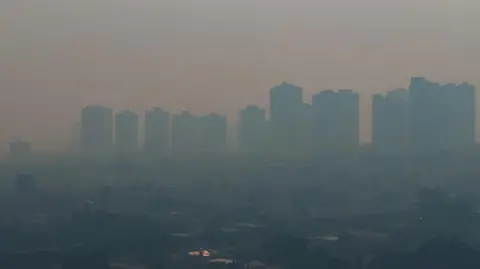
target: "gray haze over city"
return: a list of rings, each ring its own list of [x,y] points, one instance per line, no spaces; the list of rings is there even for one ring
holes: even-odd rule
[[[478,88],[480,84],[480,2],[471,0],[54,0],[0,0],[0,269],[414,269],[480,269],[480,166]]]
[[[322,89],[355,89],[360,95],[360,137],[363,142],[371,141],[371,94],[409,86],[410,76],[422,76],[441,83],[466,81],[475,85],[480,84],[478,73],[480,69],[480,35],[477,30],[479,3],[466,0],[408,0],[404,1],[382,0],[321,0],[317,1],[257,0],[233,1],[207,0],[202,1],[184,0],[147,1],[107,0],[97,1],[24,0],[0,2],[0,82],[0,142],[3,150],[11,140],[20,139],[31,141],[35,149],[56,151],[69,148],[74,124],[79,121],[82,107],[93,104],[109,106],[115,110],[130,109],[142,116],[147,109],[158,106],[173,113],[188,110],[196,114],[218,113],[229,117],[229,133],[236,137],[239,110],[250,103],[268,109],[269,88],[286,81],[302,87],[304,102],[310,102],[313,94]]]

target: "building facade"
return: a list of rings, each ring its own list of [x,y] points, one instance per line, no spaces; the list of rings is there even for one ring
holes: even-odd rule
[[[300,150],[303,136],[302,131],[302,119],[304,108],[304,104],[302,94],[302,88],[288,83],[284,82],[270,89],[270,128],[269,132],[270,150],[274,153],[292,154]]]
[[[198,139],[199,151],[203,153],[207,153],[222,154],[226,152],[227,146],[227,122],[226,117],[213,113],[208,115],[201,117],[197,119],[197,125],[199,138]]]
[[[160,108],[156,107],[146,112],[145,116],[144,137],[144,150],[147,154],[158,155],[163,155],[167,154],[170,150],[171,141],[170,137],[171,133],[170,122],[170,113]]]
[[[351,90],[340,90],[336,92],[331,90],[326,90],[315,94],[312,98],[312,137],[314,148],[316,152],[325,154],[332,153],[352,152],[357,150],[359,146],[359,95]]]
[[[139,119],[138,115],[131,111],[126,110],[116,114],[115,119],[115,148],[117,153],[128,154],[134,153],[138,151],[138,143]]]
[[[266,118],[266,114],[265,110],[257,106],[250,105],[240,111],[239,116],[239,148],[241,152],[252,153],[260,153],[266,150],[267,134],[268,128]]]
[[[385,153],[406,153],[410,147],[409,136],[409,113],[408,90],[404,89],[399,89],[397,90],[390,91],[385,95],[377,94],[373,96],[372,105],[372,145],[375,151]]]
[[[113,146],[113,131],[114,126],[113,113],[112,109],[100,106],[87,106],[82,110],[81,129],[81,148],[84,153],[101,154],[106,154],[111,153]]]
[[[188,112],[185,111],[180,114],[174,115],[172,122],[172,152],[176,154],[186,154],[197,153],[199,149],[199,138],[198,117]]]
[[[472,148],[475,144],[475,87],[469,84],[447,84],[443,85],[429,81],[422,77],[415,77],[411,79],[409,96],[410,110],[410,129],[412,150],[420,152],[449,151],[460,151]]]

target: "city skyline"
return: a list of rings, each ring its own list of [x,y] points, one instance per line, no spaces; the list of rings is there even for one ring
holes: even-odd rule
[[[409,76],[424,76],[438,82],[467,81],[479,86],[480,54],[480,37],[475,28],[478,23],[477,11],[480,4],[474,1],[355,0],[237,1],[206,0],[201,3],[189,0],[135,1],[119,1],[105,0],[101,6],[94,0],[81,1],[26,0],[19,3],[4,0],[0,4],[0,19],[5,30],[0,32],[1,46],[0,76],[2,83],[0,105],[0,143],[2,147],[15,138],[31,140],[37,148],[57,150],[67,148],[73,123],[78,117],[78,111],[88,104],[103,104],[116,110],[129,109],[139,114],[150,107],[159,106],[174,113],[186,110],[202,115],[213,110],[233,118],[244,105],[251,103],[266,107],[269,95],[264,90],[283,80],[303,86],[305,97],[313,94],[319,88],[354,88],[361,96],[362,141],[369,140],[369,95],[407,86]],[[276,11],[272,17],[272,6]],[[216,12],[218,6],[223,12]]]
[[[127,110],[131,111],[139,115],[140,126],[143,130],[144,120],[144,113],[148,110],[155,107],[161,107],[173,114],[177,114],[184,111],[188,111],[194,114],[207,114],[215,112],[228,117],[228,145],[236,144],[239,121],[238,112],[246,106],[252,104],[268,110],[268,100],[264,105],[263,102],[256,102],[252,100],[253,102],[246,102],[236,108],[231,108],[225,112],[220,109],[216,110],[212,109],[197,110],[193,109],[186,109],[169,105],[154,105],[147,107],[135,109],[129,106],[109,106],[108,102],[100,103],[104,106],[111,108],[116,112]],[[52,134],[58,144],[47,145],[40,140],[34,135],[30,135],[26,132],[18,133],[14,135],[2,137],[2,133],[0,131],[0,152],[5,152],[8,150],[7,145],[11,142],[17,140],[26,140],[34,144],[37,150],[46,151],[59,152],[67,150],[70,148],[75,147],[74,143],[79,143],[78,138],[72,137],[72,133],[77,129],[81,119],[78,115],[78,110],[76,110],[76,116],[69,122],[65,124],[65,129],[56,132]],[[372,103],[372,96],[378,94],[387,94],[391,89],[402,88],[402,85],[398,87],[394,87],[378,93],[366,94],[352,87],[359,95],[360,115],[360,130],[359,135],[361,144],[370,144],[372,141],[372,120],[371,115]],[[304,102],[311,103],[311,98],[320,91],[318,86],[314,90],[302,87]],[[55,125],[55,118],[45,118],[43,123],[49,125]],[[476,125],[476,139],[480,140],[480,125]],[[262,92],[268,98],[269,87]],[[222,107],[222,104],[213,103],[211,107]],[[480,110],[476,110],[476,119],[480,118]],[[480,103],[479,98],[479,94],[476,97],[476,104]],[[441,84],[448,84],[451,82],[445,81],[440,81]],[[406,80],[403,87],[407,86],[410,81]],[[142,129],[138,135],[143,139]],[[465,83],[458,80],[457,84]],[[87,103],[86,106],[93,105]],[[85,107],[80,107],[79,111]],[[271,84],[270,87],[276,86]],[[58,116],[63,116],[63,113]],[[296,85],[301,84],[292,83]]]
[[[266,152],[284,154],[291,154],[303,152],[345,153],[357,150],[361,144],[359,132],[360,126],[359,94],[355,91],[347,89],[331,90],[322,90],[313,95],[310,102],[305,102],[302,87],[285,81],[272,87],[269,91],[270,98],[269,113],[264,108],[254,105],[247,105],[238,112],[239,118],[236,128],[237,135],[231,138],[226,123],[232,120],[215,112],[200,115],[185,111],[178,113],[171,113],[158,107],[145,111],[144,119],[130,110],[115,111],[108,107],[91,105],[82,108],[80,134],[73,134],[72,142],[80,137],[80,151],[88,154],[112,152],[119,154],[129,154],[142,151],[152,155],[165,155],[173,152],[185,154],[203,152],[221,153],[230,150],[242,152]],[[393,153],[404,153],[409,150],[455,150],[472,148],[475,144],[476,128],[475,86],[467,83],[452,83],[442,84],[430,81],[423,77],[412,77],[408,89],[398,89],[389,91],[385,95],[375,94],[371,96],[372,104],[371,116],[372,140],[371,144],[374,150]]]
[[[0,269],[331,269],[480,269],[480,96],[475,89],[480,86],[480,0],[53,0],[0,0],[0,167],[2,202],[0,213]]]

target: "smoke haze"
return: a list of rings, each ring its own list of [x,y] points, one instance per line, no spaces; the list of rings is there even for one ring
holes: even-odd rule
[[[78,121],[80,109],[89,104],[101,104],[117,109],[129,108],[138,113],[156,105],[174,112],[186,109],[198,114],[217,111],[234,119],[239,108],[251,103],[267,107],[269,87],[286,80],[303,87],[306,101],[310,102],[310,96],[319,89],[334,88],[353,88],[361,94],[361,140],[370,140],[370,94],[408,86],[409,76],[421,75],[440,82],[467,81],[480,86],[480,34],[477,30],[480,3],[467,0],[315,0],[245,0],[241,1],[219,0],[82,0],[5,0],[0,2],[0,141],[2,145],[17,137],[31,140],[36,148],[60,149],[68,145],[74,123]]]

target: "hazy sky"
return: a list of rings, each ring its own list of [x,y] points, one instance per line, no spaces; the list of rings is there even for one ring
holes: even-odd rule
[[[216,110],[235,118],[238,108],[251,103],[266,106],[270,87],[285,80],[303,86],[306,102],[316,90],[327,88],[354,88],[362,94],[362,140],[369,140],[370,116],[370,94],[408,85],[410,75],[422,75],[436,81],[468,81],[480,86],[480,32],[476,26],[480,24],[480,2],[475,0],[1,0],[0,6],[0,145],[14,138],[31,139],[37,148],[60,148],[68,144],[74,123],[78,118],[80,109],[87,104],[104,104],[116,109],[129,108],[143,114],[144,109],[157,105],[176,112],[185,108],[200,114]]]

